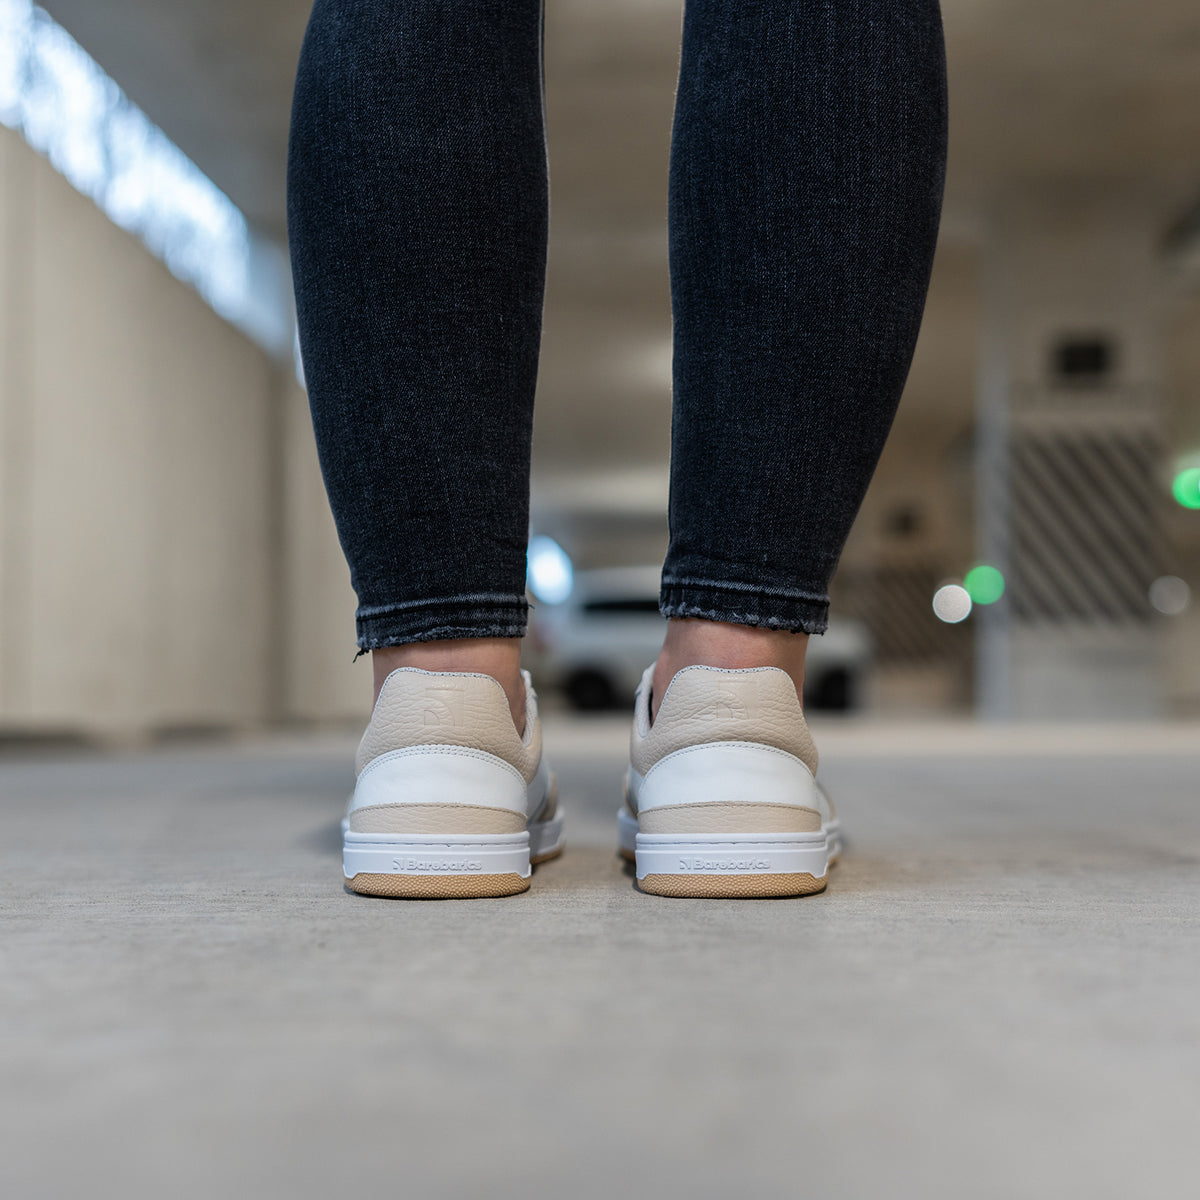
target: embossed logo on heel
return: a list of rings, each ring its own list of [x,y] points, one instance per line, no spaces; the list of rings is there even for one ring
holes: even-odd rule
[[[679,873],[746,872],[769,872],[771,868],[771,858],[740,858],[723,856],[710,858],[700,857],[681,857],[679,861]]]
[[[468,859],[426,859],[410,857],[406,858],[392,858],[392,872],[411,874],[420,873],[446,873],[457,874],[482,871],[483,865],[480,860]]]
[[[458,689],[447,687],[432,687],[425,690],[423,709],[423,724],[427,726],[448,725],[456,727],[462,724],[463,711],[463,695]]]
[[[745,721],[753,718],[752,705],[747,703],[747,698],[743,698],[733,686],[718,684],[714,690],[715,694],[708,708],[708,714],[716,720],[737,721]]]

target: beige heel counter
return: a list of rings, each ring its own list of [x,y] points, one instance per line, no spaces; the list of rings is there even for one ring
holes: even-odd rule
[[[521,771],[527,782],[532,779],[541,756],[541,730],[535,714],[526,743],[517,733],[503,688],[495,679],[481,674],[430,672],[407,668],[392,672],[386,680],[356,754],[355,771],[360,772],[375,758],[394,749],[418,745],[453,745],[481,750],[499,757]]]
[[[655,762],[680,749],[714,741],[747,741],[773,746],[799,758],[815,775],[818,763],[817,751],[803,715],[801,704],[791,677],[775,667],[733,671],[697,666],[679,671],[670,684],[655,721],[644,738],[634,740],[633,767],[644,775]]]

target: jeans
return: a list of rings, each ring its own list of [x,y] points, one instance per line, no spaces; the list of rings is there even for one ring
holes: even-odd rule
[[[670,531],[660,604],[662,613],[817,634],[826,627],[829,583],[894,417],[919,330],[938,229],[946,154],[945,62],[938,0],[687,0],[669,171],[669,231],[674,340]],[[317,0],[308,25],[295,90],[288,167],[288,220],[302,354],[323,475],[358,599],[358,645],[367,649],[427,639],[523,635],[531,432],[546,262],[548,184],[543,105],[541,0]]]

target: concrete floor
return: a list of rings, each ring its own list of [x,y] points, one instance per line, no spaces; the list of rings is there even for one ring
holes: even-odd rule
[[[1200,730],[1151,728],[1119,741],[1109,730],[981,732],[972,729],[829,727],[820,738],[827,782],[839,802],[852,844],[826,895],[794,901],[679,901],[639,895],[613,853],[612,822],[624,724],[558,721],[547,729],[572,816],[567,856],[538,870],[530,893],[510,900],[411,903],[358,898],[342,891],[337,828],[353,743],[333,737],[108,755],[0,758],[0,852],[4,862],[0,976],[0,1195],[26,1197],[401,1196],[815,1195],[858,1198],[1178,1197],[1195,1193],[1200,1144]]]

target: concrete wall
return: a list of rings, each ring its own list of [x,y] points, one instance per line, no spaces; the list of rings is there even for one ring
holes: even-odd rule
[[[356,603],[320,475],[305,392],[290,374],[283,395],[283,509],[284,513],[283,570],[283,641],[284,717],[294,720],[365,720],[370,707],[371,673],[368,657],[353,663],[356,653],[354,615]]]
[[[331,716],[353,708],[347,697],[368,687],[362,670],[344,682],[353,648],[353,600],[321,496],[314,455],[302,436],[303,397],[290,372],[224,322],[133,238],[117,228],[13,133],[0,131],[0,729],[79,730],[116,735],[172,727],[254,724],[283,717]],[[295,646],[305,660],[300,667],[287,663]]]
[[[1172,709],[1162,670],[1163,641],[1172,631],[1153,615],[1147,598],[1135,613],[1121,606],[1147,589],[1162,565],[1140,560],[1147,545],[1157,561],[1169,499],[1165,486],[1156,491],[1143,460],[1118,447],[1138,439],[1164,445],[1165,398],[1174,384],[1164,361],[1164,324],[1170,287],[1159,250],[1162,220],[1141,193],[1087,186],[1037,189],[1030,184],[995,208],[984,239],[983,325],[987,332],[980,377],[979,503],[982,554],[1006,570],[1015,594],[1027,585],[1024,617],[1005,602],[978,615],[980,706],[988,715],[1034,719],[1095,716],[1121,719],[1167,715]],[[1103,332],[1116,346],[1115,364],[1101,385],[1067,388],[1052,381],[1050,350],[1062,334]],[[1021,461],[1017,448],[1050,436],[1075,439],[1106,434],[1115,471],[1094,455],[1085,468],[1059,454],[1054,471],[1026,471],[1024,487],[1004,482]],[[1106,506],[1125,505],[1122,516],[1144,504],[1155,514],[1132,536]],[[1054,618],[1053,609],[1069,592],[1083,605],[1074,618]],[[1016,511],[1021,492],[1043,500]],[[1039,591],[1056,598],[1047,606],[1029,602]]]

